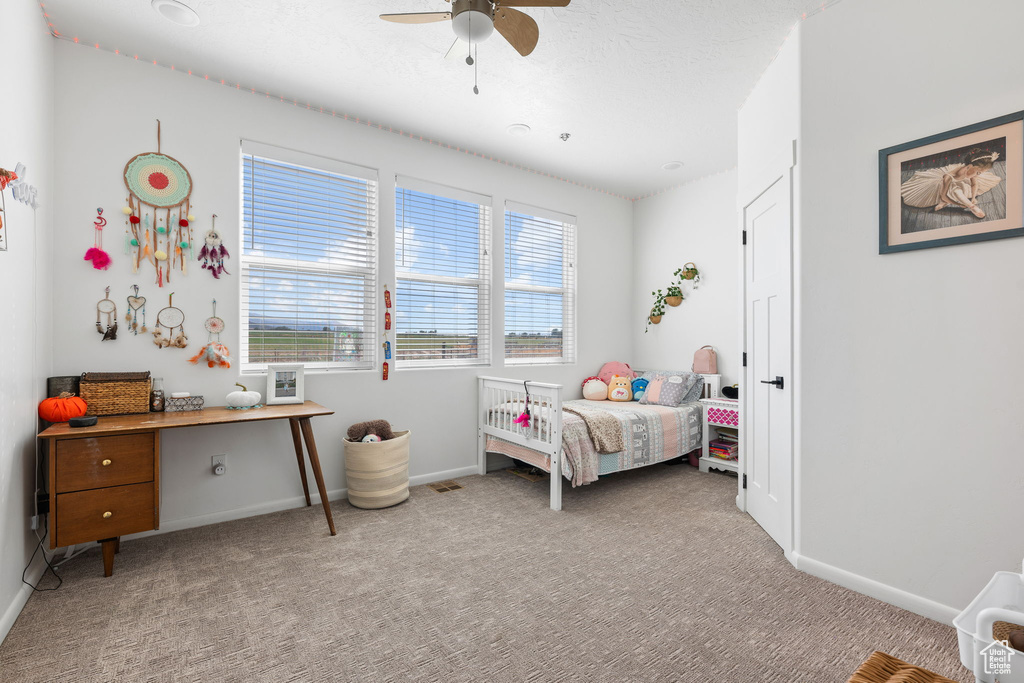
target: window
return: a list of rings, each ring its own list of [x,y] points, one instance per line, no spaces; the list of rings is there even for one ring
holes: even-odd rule
[[[489,289],[490,267],[489,247],[491,218],[490,197],[400,176],[396,180],[396,251],[395,358],[398,367],[435,367],[461,365],[482,365],[489,363]]]
[[[505,220],[505,364],[575,363],[575,268],[576,248],[575,241],[576,221],[574,217],[507,201]]]
[[[375,366],[377,339],[374,316],[376,285],[376,171],[341,162],[243,140],[242,147],[243,230],[241,256],[241,362],[243,371],[264,371],[268,363],[301,362],[308,368],[335,369],[369,369]]]

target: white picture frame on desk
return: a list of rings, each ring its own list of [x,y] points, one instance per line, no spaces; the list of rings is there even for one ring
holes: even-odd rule
[[[268,366],[266,397],[265,403],[269,405],[290,404],[300,404],[304,402],[304,364],[273,364]]]

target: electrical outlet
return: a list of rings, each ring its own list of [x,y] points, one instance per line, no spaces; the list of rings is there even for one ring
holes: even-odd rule
[[[39,515],[35,515],[31,517],[31,524],[30,526],[31,530],[38,530],[40,521]]]
[[[211,459],[212,465],[212,471],[214,475],[222,475],[226,473],[226,454],[213,455]]]

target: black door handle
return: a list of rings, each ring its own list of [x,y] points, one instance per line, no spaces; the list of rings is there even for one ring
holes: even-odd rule
[[[761,383],[764,384],[774,385],[779,389],[784,389],[784,378],[780,376],[776,376],[775,381],[766,381],[762,380]]]

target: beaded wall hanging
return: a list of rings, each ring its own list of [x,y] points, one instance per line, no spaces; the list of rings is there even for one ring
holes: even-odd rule
[[[103,229],[107,224],[107,220],[102,216],[103,212],[103,208],[96,208],[97,216],[93,223],[94,227],[94,246],[87,250],[83,260],[92,261],[93,267],[98,270],[104,270],[108,269],[111,262],[111,258],[107,252],[103,250]]]
[[[215,229],[216,213],[212,216],[211,229],[204,235],[204,244],[198,255],[198,260],[202,261],[202,268],[208,270],[216,280],[223,274],[231,274],[224,268],[224,259],[230,256],[223,244],[222,235]]]
[[[116,340],[118,327],[116,304],[109,298],[110,288],[109,286],[105,288],[105,298],[98,302],[96,308],[96,331],[103,336],[101,341]],[[105,315],[105,330],[101,321]]]
[[[210,368],[217,366],[226,368],[230,367],[231,360],[228,349],[220,340],[220,336],[225,327],[225,322],[220,318],[216,316],[216,301],[212,300],[213,315],[205,320],[204,326],[208,333],[208,341],[196,355],[188,360],[194,365],[204,360]]]
[[[171,347],[182,348],[187,346],[188,339],[183,330],[184,314],[179,308],[173,306],[173,300],[174,292],[169,295],[168,306],[160,310],[157,316],[156,324],[152,332],[154,339],[154,344],[161,348]],[[167,328],[166,336],[161,328]]]
[[[124,181],[129,193],[126,206],[123,211],[127,218],[126,249],[132,257],[134,273],[145,261],[153,265],[156,275],[156,283],[161,287],[171,279],[171,272],[176,268],[187,275],[187,262],[192,259],[192,222],[195,218],[189,214],[192,183],[191,175],[179,161],[160,152],[160,124],[157,120],[157,151],[137,155],[127,162],[124,171]]]
[[[127,296],[127,306],[126,321],[130,326],[130,332],[136,336],[140,333],[147,333],[147,329],[145,311],[146,298],[139,295],[139,286],[134,284],[131,288],[135,294]]]

